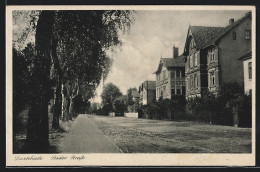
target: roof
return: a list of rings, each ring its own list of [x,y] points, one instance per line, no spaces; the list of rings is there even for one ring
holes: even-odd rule
[[[252,58],[252,51],[249,51],[249,52],[239,58],[239,60],[244,60]]]
[[[245,19],[249,17],[251,17],[251,13],[249,12],[245,14],[245,16],[239,19],[232,24],[225,27],[224,28],[221,32],[217,34],[213,37],[212,38],[207,44],[205,44],[203,48],[205,48],[216,43],[219,40],[227,33],[232,29],[239,24]]]
[[[158,67],[156,72],[155,73],[159,72],[162,64],[164,66],[167,68],[176,67],[185,67],[185,60],[186,56],[182,55],[181,55],[176,58],[161,58],[160,63]]]
[[[132,93],[133,97],[135,98],[139,98],[140,97],[140,93],[139,95],[138,91],[133,90]]]
[[[194,39],[196,46],[196,48],[197,50],[202,48],[214,37],[224,31],[224,27],[213,27],[197,26],[190,26],[189,28]]]

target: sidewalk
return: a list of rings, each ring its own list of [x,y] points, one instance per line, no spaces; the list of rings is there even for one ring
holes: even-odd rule
[[[106,138],[101,132],[98,128],[96,124],[86,115],[79,115],[75,120],[69,131],[69,132],[63,139],[61,143],[62,151],[62,153],[121,153],[121,151]]]

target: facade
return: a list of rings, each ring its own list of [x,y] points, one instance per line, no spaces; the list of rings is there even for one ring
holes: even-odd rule
[[[242,61],[243,61],[243,65],[244,79],[244,90],[246,94],[252,94],[252,51],[250,51],[250,52],[244,55],[240,58],[238,59]]]
[[[243,67],[242,62],[237,60],[237,59],[251,50],[251,13],[247,13],[245,16],[235,22],[233,18],[229,20],[229,25],[225,27],[212,27],[194,26],[190,26],[187,35],[184,53],[187,57],[185,66],[186,82],[186,97],[189,98],[198,96],[202,96],[204,90],[208,90],[216,95],[220,85],[226,83],[237,83],[241,85],[243,84],[243,71],[241,70]]]
[[[139,103],[140,104],[146,105],[153,102],[156,98],[156,81],[146,81],[140,85],[139,88],[139,92],[140,96]]]
[[[173,58],[161,58],[156,73],[155,71],[156,77],[156,101],[160,98],[167,99],[165,98],[171,99],[173,95],[185,95],[185,57],[184,55],[178,56],[178,48],[174,47],[173,48]]]

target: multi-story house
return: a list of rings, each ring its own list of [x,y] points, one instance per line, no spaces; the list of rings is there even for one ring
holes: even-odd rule
[[[166,98],[170,99],[175,95],[185,95],[185,56],[181,55],[179,57],[178,52],[178,48],[174,47],[173,48],[173,58],[161,58],[156,73],[155,71],[156,77],[156,101],[160,98],[166,99]]]
[[[153,102],[156,98],[156,81],[146,81],[142,83],[139,87],[139,93],[140,95],[139,104],[146,105]]]
[[[251,50],[251,13],[247,13],[245,16],[235,22],[233,18],[229,20],[229,25],[225,27],[215,27],[193,26],[189,27],[184,51],[184,55],[187,55],[185,68],[186,78],[186,97],[188,98],[202,95],[204,90],[208,90],[216,95],[220,85],[226,83],[237,83],[241,85],[243,84],[243,66],[241,61],[236,60],[240,57]]]
[[[251,51],[247,53],[246,54],[239,58],[239,60],[243,61],[244,81],[244,90],[246,94],[252,94],[252,83],[253,85],[252,80],[252,51]]]

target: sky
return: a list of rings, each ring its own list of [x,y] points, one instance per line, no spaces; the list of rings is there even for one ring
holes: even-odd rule
[[[108,55],[113,59],[113,64],[110,72],[104,84],[110,83],[110,82],[118,86],[122,93],[125,94],[129,88],[138,88],[145,80],[155,80],[155,72],[159,64],[160,58],[172,58],[173,51],[173,46],[178,47],[179,49],[179,54],[183,53],[187,33],[189,25],[192,26],[214,26],[223,27],[228,25],[229,19],[234,18],[235,21],[245,15],[246,11],[224,10],[153,10],[136,10],[134,16],[135,20],[128,33],[119,35],[123,45],[113,53],[108,51]],[[29,15],[30,11],[25,12],[23,11],[18,11],[19,18],[16,19],[15,14],[13,20],[13,40],[16,41],[24,30],[28,25],[30,21]],[[90,101],[95,102],[102,102],[100,97],[103,87],[103,83],[96,90],[97,96]],[[32,41],[34,35],[32,32],[25,42]]]
[[[123,44],[115,53],[108,53],[113,60],[112,68],[104,84],[108,83],[112,83],[119,87],[119,88],[124,95],[129,88],[138,88],[141,83],[147,80],[155,80],[155,72],[159,64],[160,58],[172,58],[173,50],[174,45],[179,48],[179,55],[183,53],[187,33],[189,25],[192,26],[213,26],[224,27],[228,25],[229,19],[234,18],[235,21],[244,16],[247,11],[237,11],[231,10],[227,11],[192,11],[182,10],[178,11],[174,10],[168,11],[156,11],[147,10],[143,11],[136,11],[135,16],[134,14],[135,21],[132,25],[129,33],[120,36]],[[100,97],[103,87],[102,83],[97,89],[97,96],[91,101],[96,102],[102,102]]]

